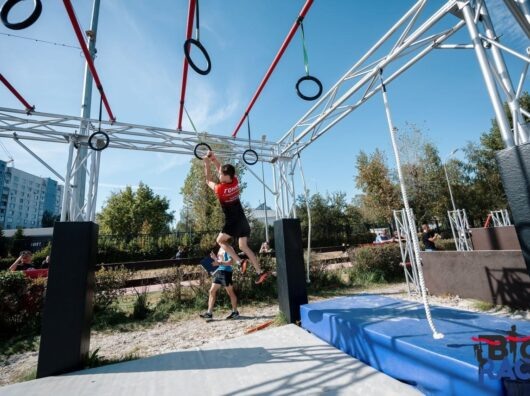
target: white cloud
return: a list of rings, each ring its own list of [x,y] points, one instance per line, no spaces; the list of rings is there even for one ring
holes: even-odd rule
[[[229,92],[218,92],[208,83],[198,79],[192,79],[193,90],[189,91],[186,98],[186,107],[194,124],[199,132],[207,131],[217,134],[224,134],[220,131],[214,131],[213,128],[219,128],[219,125],[231,118],[236,112],[241,110],[240,100],[238,96],[233,94],[240,91],[229,89]],[[185,114],[183,123],[189,131],[193,129]]]
[[[172,154],[165,154],[157,153],[156,156],[157,159],[156,162],[159,166],[153,168],[151,173],[157,174],[166,172],[173,169],[178,168],[189,163],[190,159],[189,157],[184,155],[178,154],[170,155]]]

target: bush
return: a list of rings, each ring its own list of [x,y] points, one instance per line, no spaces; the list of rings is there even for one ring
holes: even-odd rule
[[[438,250],[451,251],[455,251],[456,249],[456,245],[454,239],[440,239],[442,240],[437,240],[435,243],[436,247]]]
[[[125,293],[124,287],[126,286],[126,283],[132,276],[131,272],[122,267],[117,269],[107,269],[103,268],[96,272],[95,277],[95,287],[94,310],[97,311],[103,311],[110,308],[114,304],[118,302],[119,297]]]
[[[41,264],[47,256],[51,254],[51,242],[50,242],[44,247],[38,251],[33,254],[33,263],[36,267],[40,267]]]
[[[141,292],[136,291],[137,296],[133,308],[133,318],[136,319],[141,320],[146,319],[150,312],[151,312],[150,305],[147,300],[147,289],[145,289]]]
[[[4,271],[0,273],[0,338],[4,339],[21,332],[35,332],[39,327],[45,292],[46,279],[37,279],[33,280],[27,277],[21,272]]]
[[[369,232],[364,232],[366,233],[358,233],[353,235],[351,240],[350,243],[352,246],[360,245],[364,244],[371,243],[375,240],[375,236],[373,233]]]
[[[26,249],[27,242],[23,232],[22,228],[18,227],[12,238],[12,244],[10,250],[11,256],[14,257],[18,257],[21,251]]]
[[[347,277],[343,269],[335,270],[326,270],[324,265],[311,265],[310,268],[310,281],[311,279],[310,287],[316,291],[324,289],[337,289],[348,286]]]
[[[399,246],[398,244],[385,244],[383,245],[365,246],[348,250],[348,254],[353,265],[351,273],[352,280],[357,280],[363,282],[386,282],[396,279],[404,273],[400,265],[401,257]]]

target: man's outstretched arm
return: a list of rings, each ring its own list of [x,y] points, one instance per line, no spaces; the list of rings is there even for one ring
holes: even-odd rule
[[[207,156],[213,163],[216,168],[217,172],[220,172],[221,166],[220,162],[218,160],[215,155],[213,151],[208,151]]]
[[[207,157],[204,158],[205,172],[206,184],[213,190],[215,191],[215,187],[216,183],[212,181],[211,175],[210,164],[210,159]]]

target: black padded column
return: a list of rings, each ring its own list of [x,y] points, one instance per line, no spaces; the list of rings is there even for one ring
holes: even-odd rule
[[[90,328],[93,310],[94,273],[97,249],[98,225],[92,222],[56,222],[54,228],[53,241],[46,296],[44,306],[37,373],[37,378],[65,373],[83,368],[88,356],[90,339]]]
[[[530,145],[529,143],[511,148],[498,151],[496,155],[504,188],[513,218],[516,231],[528,272],[530,276]]]
[[[282,219],[274,222],[275,250],[276,254],[277,268],[278,296],[280,309],[286,317],[289,323],[295,323],[300,320],[300,305],[308,303],[306,286],[300,222],[298,219]]]

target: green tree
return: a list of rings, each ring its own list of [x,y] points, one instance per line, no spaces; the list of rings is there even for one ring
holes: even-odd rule
[[[468,143],[464,150],[466,155],[466,163],[464,167],[468,184],[467,199],[468,212],[477,225],[483,222],[490,210],[501,209],[508,207],[507,201],[495,157],[496,152],[505,148],[496,119],[493,119],[491,129],[481,135],[478,144],[473,142]],[[520,104],[526,111],[530,111],[530,95],[526,92],[521,96]],[[513,121],[511,112],[505,103],[504,109],[511,127],[513,127]],[[526,116],[524,121],[528,122],[529,120]]]
[[[429,222],[433,220],[441,220],[446,218],[448,209],[451,209],[449,195],[442,164],[437,148],[427,137],[423,130],[415,124],[407,122],[405,127],[398,135],[398,143],[402,165],[403,174],[410,204],[414,211],[418,223]]]
[[[8,242],[4,235],[4,233],[2,228],[0,225],[0,257],[4,257],[7,255],[8,251]]]
[[[361,210],[363,217],[369,222],[375,224],[387,224],[392,222],[393,210],[398,209],[402,206],[396,183],[392,179],[391,174],[383,151],[376,149],[374,153],[370,156],[361,151],[357,157],[356,161],[357,175],[355,179],[357,187],[364,193],[360,198]]]
[[[323,197],[321,194],[317,193],[309,197],[309,206],[311,214],[312,233],[311,238],[313,246],[323,246],[336,245],[350,242],[354,234],[365,232],[365,228],[363,224],[363,220],[359,209],[351,205],[346,202],[346,194],[342,192],[335,192]],[[302,234],[303,239],[307,241],[308,229],[307,203],[304,196],[299,196],[297,200],[297,215],[301,222]]]
[[[54,216],[50,211],[46,210],[45,210],[42,217],[41,224],[42,227],[53,227],[55,222],[55,221],[59,221],[60,217],[61,216]]]
[[[98,217],[98,222],[100,226],[102,234],[107,234],[122,235],[130,237],[140,234],[157,235],[168,232],[170,222],[174,219],[173,212],[169,212],[169,202],[167,198],[161,197],[153,192],[148,186],[141,182],[135,192],[129,185],[123,190],[116,193],[112,193]]]
[[[24,235],[23,230],[21,227],[17,227],[17,229],[14,234],[12,240],[10,251],[12,257],[18,257],[21,251],[25,249],[26,243],[26,239]]]

